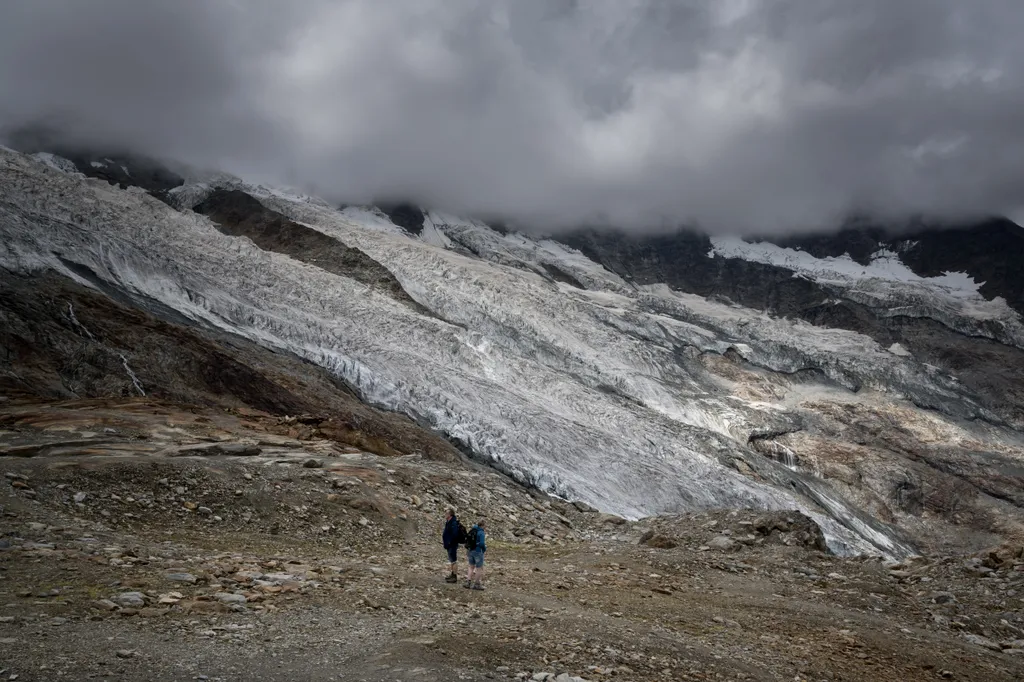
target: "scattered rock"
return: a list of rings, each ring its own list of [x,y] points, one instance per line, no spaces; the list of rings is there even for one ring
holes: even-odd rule
[[[133,607],[137,608],[145,605],[145,596],[140,592],[134,591],[121,593],[113,597],[112,601],[118,605],[125,607]]]
[[[138,615],[142,618],[155,618],[163,616],[169,613],[169,608],[163,607],[146,607],[138,610]]]
[[[222,454],[229,456],[237,456],[242,457],[257,456],[262,453],[261,448],[255,445],[240,443],[226,443],[219,446]]]
[[[191,584],[197,584],[198,579],[194,574],[188,573],[168,573],[164,575],[166,580],[174,582],[181,582]]]
[[[707,544],[708,548],[723,551],[731,551],[737,547],[737,543],[730,537],[724,535],[720,535],[711,539]]]
[[[215,444],[204,444],[184,447],[171,454],[171,456],[198,456],[202,457],[209,456],[228,456],[247,457],[260,455],[262,452],[261,448],[255,445],[240,443],[217,443]]]
[[[652,548],[661,549],[671,549],[678,546],[677,541],[669,536],[655,533],[649,530],[641,539],[640,543]]]
[[[1002,651],[1002,647],[995,642],[985,637],[971,633],[965,633],[964,638],[973,644],[995,651]]]

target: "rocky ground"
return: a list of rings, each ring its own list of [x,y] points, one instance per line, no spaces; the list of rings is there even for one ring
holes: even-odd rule
[[[897,565],[874,558],[842,559],[825,554],[819,529],[801,514],[719,511],[633,523],[545,497],[471,462],[439,461],[414,454],[385,457],[302,431],[303,415],[292,418],[211,408],[184,408],[143,398],[53,403],[8,401],[0,407],[0,519],[0,679],[7,680],[443,680],[457,679],[601,680],[1018,680],[1024,678],[1024,557],[1020,546],[1006,546],[976,555],[918,557]],[[439,536],[443,510],[455,505],[464,521],[485,518],[489,526],[487,590],[480,592],[445,583]]]

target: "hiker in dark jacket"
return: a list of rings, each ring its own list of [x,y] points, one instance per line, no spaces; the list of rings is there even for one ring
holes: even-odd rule
[[[479,590],[485,589],[482,584],[484,569],[484,555],[486,551],[485,537],[485,522],[481,520],[467,532],[468,567],[467,580],[464,587]]]
[[[458,582],[456,570],[457,558],[457,551],[460,539],[459,536],[459,522],[453,509],[448,509],[445,516],[445,524],[442,537],[443,545],[446,551],[449,565],[449,572],[445,579],[448,583],[454,583]]]

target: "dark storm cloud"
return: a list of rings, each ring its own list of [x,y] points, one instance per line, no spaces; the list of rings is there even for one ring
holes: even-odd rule
[[[285,33],[261,18],[261,14],[235,11],[227,5],[199,0],[179,0],[169,3],[128,0],[35,0],[5,3],[0,10],[0,116],[9,124],[55,120],[71,134],[99,144],[120,144],[160,153],[189,157],[212,150],[230,154],[251,144],[265,150],[281,140],[282,132],[256,111],[251,96],[260,85],[259,58],[278,47],[277,37]]]
[[[1019,216],[1024,204],[1024,47],[1024,11],[1016,0],[707,0],[296,0],[178,0],[174,2],[36,0],[4,3],[0,11],[0,122],[12,125],[56,116],[80,138],[230,170],[256,180],[299,184],[338,201],[404,195],[454,211],[500,214],[543,225],[602,220],[635,227],[695,222],[711,230],[776,231],[834,224],[847,212],[962,214],[996,212]]]

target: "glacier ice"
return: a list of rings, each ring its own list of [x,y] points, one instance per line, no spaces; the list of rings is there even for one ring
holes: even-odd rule
[[[342,376],[370,402],[408,414],[457,441],[517,479],[624,516],[731,506],[767,509],[799,508],[820,521],[833,549],[902,555],[912,548],[842,500],[824,481],[767,458],[757,463],[765,483],[743,475],[728,464],[745,453],[750,434],[792,424],[797,417],[778,406],[739,399],[695,369],[694,354],[737,352],[753,364],[786,373],[814,367],[848,390],[896,391],[897,396],[968,418],[987,416],[953,380],[854,332],[818,328],[658,287],[634,287],[572,249],[552,241],[496,232],[481,223],[429,212],[421,237],[413,238],[370,209],[336,209],[312,197],[263,187],[244,187],[265,205],[364,252],[388,268],[416,301],[435,314],[425,316],[358,282],[256,247],[248,238],[222,235],[204,216],[173,209],[148,196],[124,191],[9,151],[0,151],[0,221],[4,233],[0,266],[25,273],[49,267],[90,286],[74,265],[87,268],[106,284],[169,308],[194,323],[214,327],[305,358]],[[186,209],[207,196],[213,184],[196,183],[171,190],[171,200]],[[544,265],[555,267],[584,285],[584,289],[548,277]],[[146,371],[135,372],[125,363],[140,393]]]
[[[983,282],[976,282],[969,274],[951,271],[937,277],[921,277],[903,264],[897,253],[884,249],[873,254],[870,264],[862,265],[848,256],[818,258],[804,251],[781,247],[767,242],[751,243],[735,237],[713,237],[709,256],[741,259],[783,267],[793,271],[795,276],[806,277],[841,292],[846,298],[878,310],[882,315],[930,317],[959,332],[986,336],[1024,349],[1024,327],[1018,314],[1001,297],[988,301],[978,292]],[[978,325],[979,321],[995,323],[995,329],[990,325]]]

